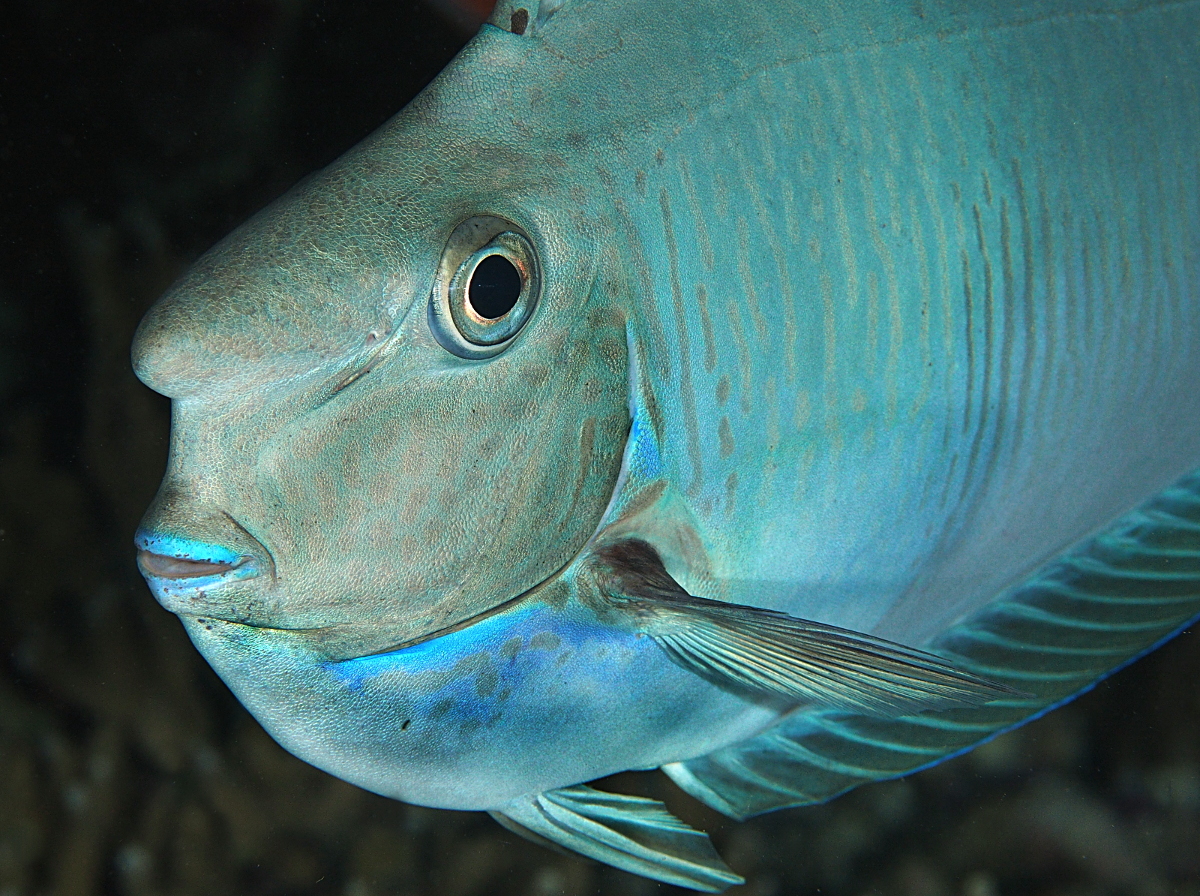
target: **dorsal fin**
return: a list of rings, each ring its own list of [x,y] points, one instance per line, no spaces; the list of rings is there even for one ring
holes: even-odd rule
[[[540,31],[565,4],[566,0],[498,0],[487,19],[488,23],[516,35],[532,35]]]
[[[730,817],[743,818],[780,808],[824,801],[860,784],[898,776],[927,767],[1056,707],[1170,638],[1200,617],[1200,475],[1199,471],[1178,482],[1089,541],[1062,556],[979,613],[954,626],[934,642],[933,648],[961,669],[1027,692],[1028,696],[1003,698],[987,705],[893,719],[872,718],[861,714],[802,713],[787,717],[760,736],[690,761],[664,766],[664,770],[687,792]]]

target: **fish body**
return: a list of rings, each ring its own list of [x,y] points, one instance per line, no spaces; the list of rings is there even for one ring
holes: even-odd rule
[[[370,790],[422,805],[488,810],[514,829],[643,874],[708,890],[736,881],[702,838],[656,805],[580,786],[612,771],[663,766],[688,791],[733,816],[827,798],[851,785],[925,765],[1033,715],[1155,643],[1200,613],[1200,521],[1189,476],[1200,459],[1200,3],[519,3],[503,0],[477,37],[420,97],[361,145],[214,247],[146,316],[133,351],[139,377],[174,400],[171,460],[137,541],[147,581],[243,703],[291,752]]]

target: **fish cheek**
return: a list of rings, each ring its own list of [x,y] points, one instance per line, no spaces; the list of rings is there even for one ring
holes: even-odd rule
[[[513,468],[505,487],[510,493],[505,523],[512,535],[542,556],[546,576],[570,560],[594,530],[613,492],[629,426],[624,331],[602,317],[591,326],[562,333],[557,343],[544,344],[532,360],[515,370],[514,388],[525,387],[525,400],[511,399],[507,406],[510,415],[509,436],[516,448]]]
[[[337,618],[403,617],[416,636],[482,612],[539,584],[571,560],[594,530],[615,486],[628,427],[623,330],[604,318],[601,327],[548,334],[550,338],[487,362],[429,370],[408,363],[356,384],[356,392],[311,411],[278,434],[261,456],[259,479],[283,588],[295,609]]]
[[[405,523],[424,535],[425,551],[438,549],[454,588],[429,614],[451,621],[488,608],[540,584],[569,562],[592,534],[616,486],[628,425],[624,322],[603,315],[587,326],[541,327],[531,339],[495,359],[461,368],[461,376],[429,379],[422,384],[423,402],[448,409],[437,451],[422,456],[436,461],[437,469],[407,478],[405,488],[416,488],[418,477],[433,494],[414,501],[402,500]],[[416,449],[409,433],[408,451]]]
[[[318,409],[277,437],[260,462],[263,502],[271,513],[270,529],[288,555],[281,565],[294,586],[302,586],[312,600],[325,600],[332,606],[363,608],[385,598],[414,597],[432,589],[452,587],[454,562],[450,552],[438,548],[463,534],[463,525],[441,490],[446,476],[462,481],[451,469],[458,448],[451,434],[460,423],[453,409],[413,383],[383,385],[377,381],[364,383],[352,400]]]

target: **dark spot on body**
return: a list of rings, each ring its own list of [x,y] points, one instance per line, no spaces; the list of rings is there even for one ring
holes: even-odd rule
[[[402,723],[400,727],[402,731],[407,730],[411,722],[411,719],[405,719]]]
[[[504,642],[500,650],[500,655],[506,659],[513,659],[518,655],[521,650],[522,645],[522,641],[520,637],[513,637]]]
[[[532,420],[536,415],[539,408],[537,402],[531,401],[525,401],[523,402],[517,402],[508,407],[508,411],[511,418],[521,422]],[[455,491],[458,487],[456,483]]]
[[[657,550],[647,542],[640,539],[627,539],[607,546],[596,553],[597,559],[603,564],[606,589],[613,589],[623,596],[637,596],[653,599],[670,599],[687,596],[686,591],[669,575]]]
[[[547,365],[537,363],[524,365],[521,369],[521,374],[531,388],[536,389],[541,387],[549,380],[551,371]]]
[[[626,357],[626,348],[624,344],[615,339],[609,339],[601,342],[595,346],[595,353],[605,367],[615,373],[623,371]]]
[[[512,13],[510,23],[510,32],[516,35],[523,35],[527,29],[529,21],[529,14],[527,10],[523,8],[519,8]]]
[[[485,697],[489,696],[495,692],[499,680],[497,672],[491,667],[479,671],[475,679],[476,690],[480,697]]]
[[[532,637],[529,643],[529,649],[542,649],[553,650],[560,646],[561,642],[561,638],[557,635],[551,632],[540,632]]]
[[[730,424],[728,418],[723,416],[720,421],[718,428],[719,446],[719,451],[721,459],[726,459],[732,455],[734,451],[734,441]]]
[[[729,397],[731,385],[729,377],[726,375],[722,375],[718,382],[716,390],[716,398],[718,405],[724,406]]]

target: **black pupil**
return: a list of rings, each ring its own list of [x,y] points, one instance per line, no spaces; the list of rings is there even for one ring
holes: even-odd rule
[[[508,259],[501,255],[493,254],[482,259],[476,267],[468,287],[468,299],[474,312],[482,318],[493,320],[500,318],[512,310],[520,296],[522,286],[520,273]]]

